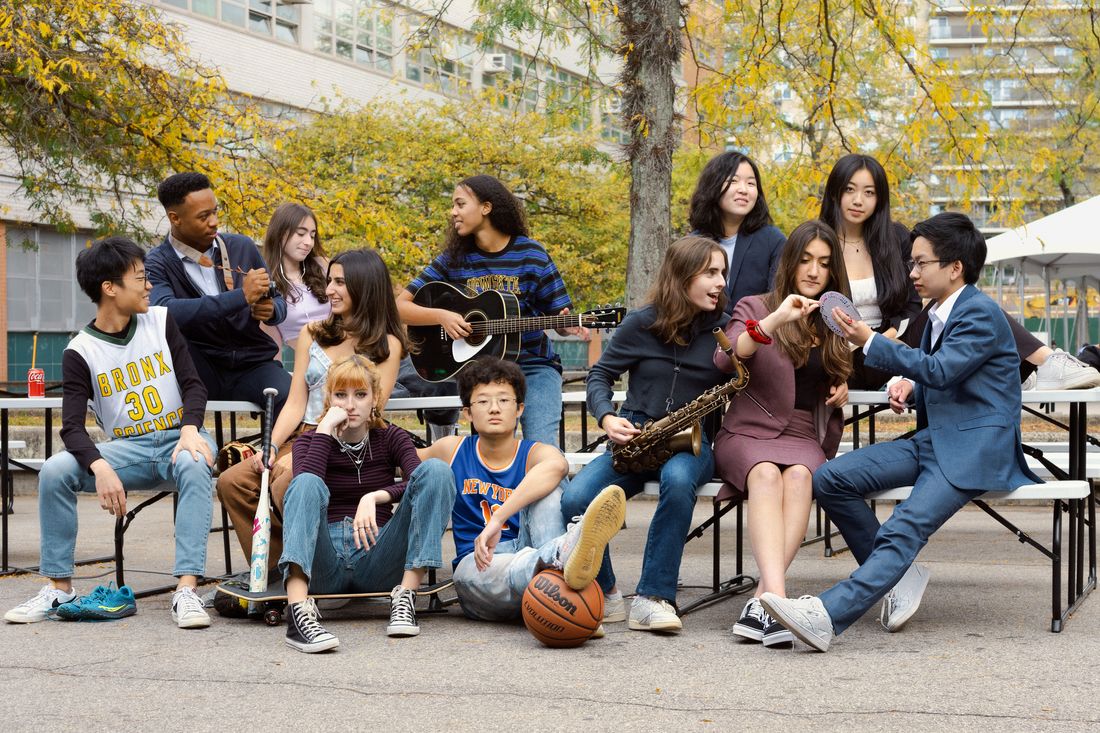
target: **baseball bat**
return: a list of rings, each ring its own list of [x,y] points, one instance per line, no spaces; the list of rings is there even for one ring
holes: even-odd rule
[[[274,419],[274,400],[278,393],[277,389],[270,387],[264,390],[265,405],[264,420],[261,443],[261,450],[263,470],[258,504],[253,524],[251,566],[249,590],[253,592],[263,592],[268,588],[268,557],[270,546],[270,535],[271,529],[269,484],[271,445],[271,436]]]

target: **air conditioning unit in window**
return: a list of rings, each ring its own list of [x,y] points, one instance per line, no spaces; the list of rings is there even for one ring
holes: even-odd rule
[[[615,114],[613,115],[621,114],[622,110],[622,99],[619,97],[609,97],[603,100],[603,111],[609,114]]]
[[[498,73],[507,71],[507,55],[502,53],[494,53],[486,55],[483,67],[483,73]]]

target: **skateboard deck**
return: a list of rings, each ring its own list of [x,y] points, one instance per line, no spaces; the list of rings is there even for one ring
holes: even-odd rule
[[[248,589],[247,584],[225,583],[217,585],[217,590],[245,601],[256,603],[280,601],[286,602],[287,596],[283,582],[272,582],[265,591],[253,592]],[[390,591],[360,593],[308,594],[316,600],[345,600],[390,598]],[[416,592],[418,596],[426,596],[431,597],[454,587],[453,581],[449,579],[429,586],[421,586]]]
[[[232,599],[229,606],[215,596],[215,607],[222,615],[234,617],[260,617],[269,625],[273,626],[282,623],[287,597],[284,585],[281,581],[271,583],[265,591],[254,592],[249,590],[247,582],[229,581],[218,585],[217,590],[223,599]],[[441,598],[441,593],[454,588],[453,580],[448,580],[421,587],[417,590],[417,595],[430,598],[427,613],[443,612],[447,606],[457,601],[457,596],[445,599]],[[359,593],[309,594],[316,600],[389,599],[390,591]]]

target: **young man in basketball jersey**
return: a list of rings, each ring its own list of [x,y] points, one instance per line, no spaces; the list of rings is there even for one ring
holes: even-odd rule
[[[456,550],[453,578],[463,612],[470,618],[493,621],[519,618],[523,593],[531,578],[546,568],[562,569],[566,583],[576,591],[585,588],[597,575],[606,545],[624,523],[626,497],[621,488],[612,485],[599,494],[581,518],[566,531],[561,522],[560,495],[555,489],[568,473],[568,462],[556,447],[514,437],[523,410],[526,388],[524,374],[517,364],[489,357],[478,360],[458,374],[460,399],[477,435],[444,437],[419,452],[423,460],[436,457],[452,465],[456,494],[452,512],[452,527]]]
[[[102,508],[117,518],[126,513],[126,490],[148,488],[169,480],[179,493],[175,524],[175,576],[180,580],[171,604],[171,616],[180,628],[206,627],[211,621],[194,589],[204,569],[212,509],[211,469],[216,446],[202,428],[207,392],[193,365],[186,342],[164,307],[150,308],[143,249],[127,238],[109,237],[81,252],[76,259],[76,276],[81,288],[97,306],[96,318],[71,340],[63,355],[63,424],[61,435],[67,450],[47,459],[39,475],[41,542],[41,573],[50,581],[36,596],[6,613],[5,620],[15,623],[42,622],[54,608],[62,618],[107,619],[132,615],[136,609],[128,587],[112,591],[102,587],[92,594],[78,598],[72,586],[77,525],[77,491],[96,491]],[[84,423],[89,405],[110,440],[96,445],[88,434]]]

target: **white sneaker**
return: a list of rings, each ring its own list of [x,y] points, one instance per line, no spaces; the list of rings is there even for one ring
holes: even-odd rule
[[[634,597],[631,603],[628,625],[631,630],[640,630],[673,633],[679,633],[682,629],[682,623],[672,605],[666,600],[652,597],[639,595]]]
[[[602,490],[592,501],[579,521],[570,527],[559,548],[558,562],[562,568],[566,584],[573,590],[583,590],[594,580],[600,569],[607,544],[621,528],[625,515],[626,499],[624,491],[618,486],[612,485]]]
[[[1037,376],[1038,370],[1036,369],[1025,379],[1021,386],[1021,391],[1026,391],[1035,390],[1037,383]]]
[[[211,620],[205,609],[202,601],[193,588],[185,586],[173,592],[171,607],[171,615],[172,619],[180,629],[203,628],[210,626]]]
[[[616,590],[613,594],[604,596],[604,602],[605,606],[604,610],[603,623],[614,623],[621,622],[626,620],[626,606],[624,598],[621,591]]]
[[[50,611],[62,604],[74,600],[77,596],[75,592],[66,592],[55,588],[50,584],[45,584],[34,597],[22,603],[5,613],[4,619],[11,623],[33,623],[47,620]]]
[[[880,622],[885,629],[890,632],[899,631],[918,609],[929,580],[930,574],[927,567],[914,562],[894,587],[884,599],[880,614]]]
[[[766,591],[759,599],[768,614],[794,634],[800,640],[821,652],[827,651],[834,635],[831,619],[819,598],[807,595],[797,599],[789,599]]]
[[[1100,386],[1100,371],[1086,364],[1070,354],[1062,351],[1054,351],[1037,370],[1037,390],[1061,390],[1084,389]]]

